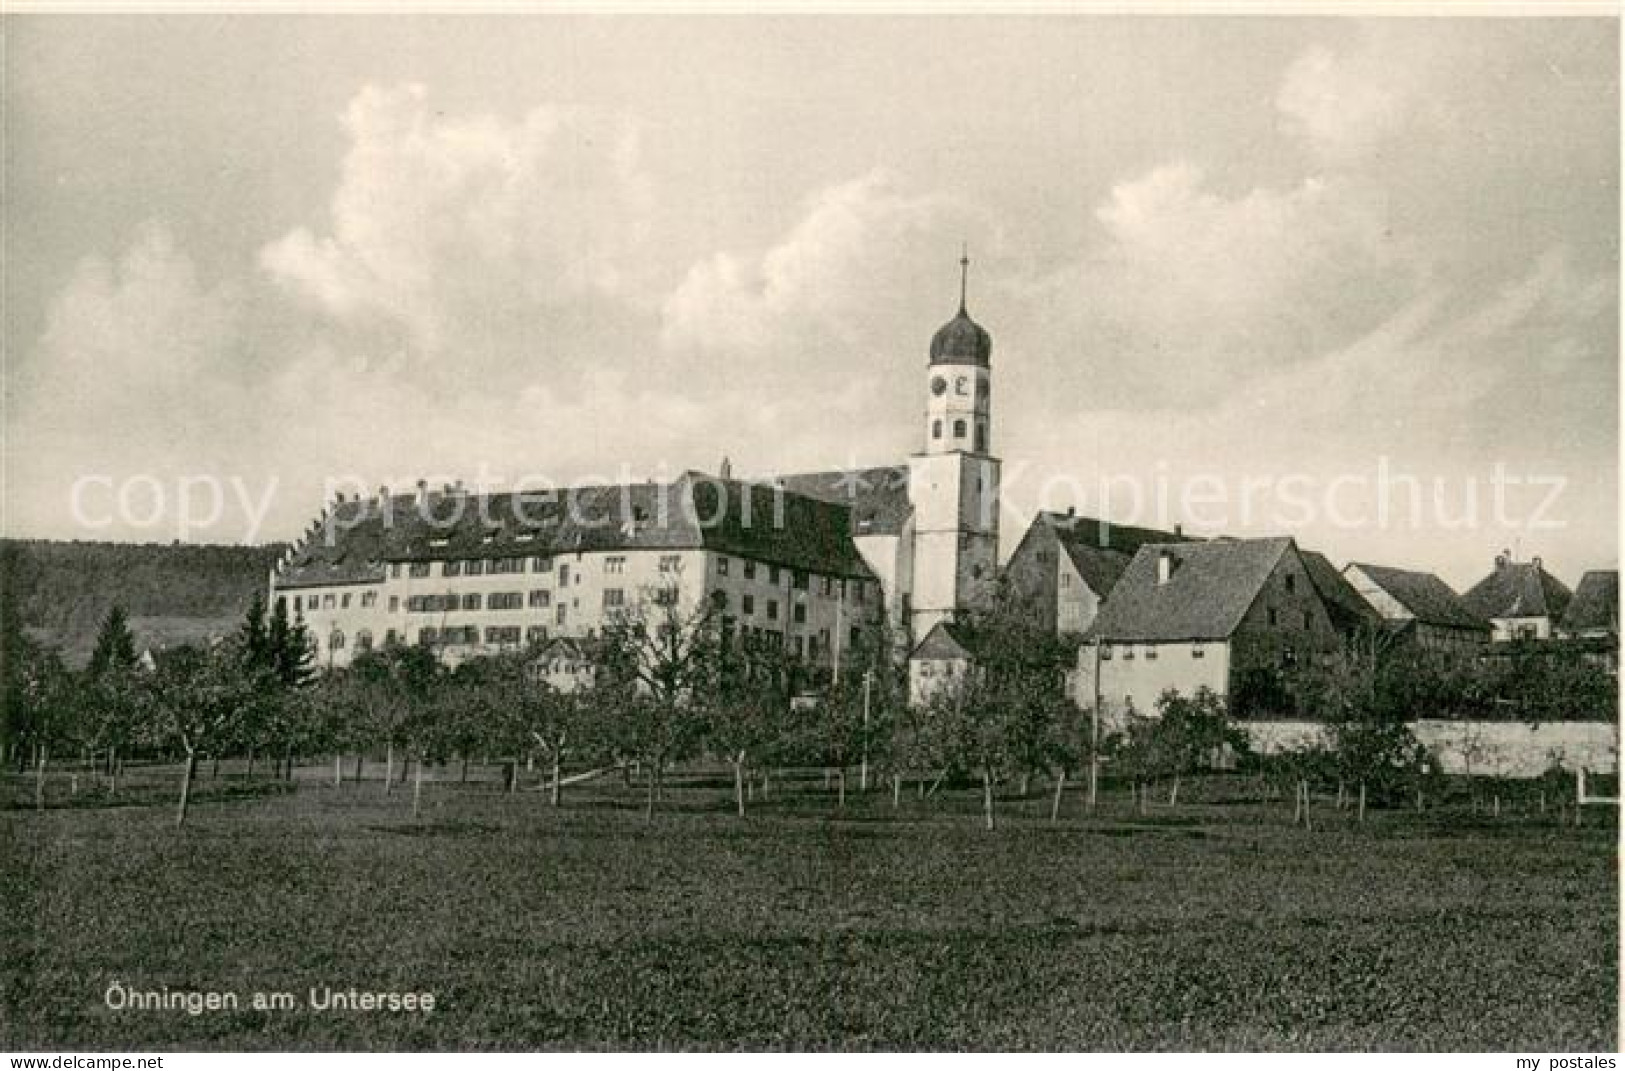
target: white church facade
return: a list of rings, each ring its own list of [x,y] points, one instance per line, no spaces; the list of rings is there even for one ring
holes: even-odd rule
[[[454,486],[338,499],[329,505],[271,572],[271,595],[309,627],[322,667],[345,665],[361,652],[388,643],[429,645],[451,661],[565,637],[591,638],[616,615],[647,601],[672,602],[685,612],[711,605],[731,643],[776,645],[808,665],[838,674],[869,627],[884,622],[894,643],[909,650],[939,623],[991,603],[998,564],[1000,461],[992,454],[991,338],[966,310],[963,259],[960,308],[931,339],[924,376],[921,449],[899,465],[738,480],[724,467],[717,475],[688,471],[674,480],[532,492],[476,493]]]

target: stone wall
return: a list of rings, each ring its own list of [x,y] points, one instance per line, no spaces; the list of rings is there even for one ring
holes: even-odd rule
[[[1453,721],[1424,719],[1410,723],[1418,740],[1436,756],[1447,774],[1471,773],[1516,778],[1535,778],[1555,764],[1572,771],[1582,766],[1595,773],[1613,773],[1618,771],[1619,726],[1611,722],[1548,722],[1533,728],[1520,722]],[[1305,721],[1242,722],[1256,750],[1267,754],[1324,740],[1324,725]]]

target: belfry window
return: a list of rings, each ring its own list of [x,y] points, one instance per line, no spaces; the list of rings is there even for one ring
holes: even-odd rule
[[[963,419],[954,421],[953,431],[955,439],[965,439],[967,432],[967,428],[966,423]]]
[[[942,437],[942,421],[938,419],[932,421],[932,439],[937,440]]]

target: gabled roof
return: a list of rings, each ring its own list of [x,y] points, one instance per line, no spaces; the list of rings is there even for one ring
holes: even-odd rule
[[[1092,592],[1103,598],[1110,594],[1137,550],[1148,543],[1170,543],[1186,541],[1182,535],[1152,529],[1121,525],[1105,520],[1052,511],[1040,511],[1034,518],[1034,525],[1043,525],[1053,531],[1061,548]]]
[[[910,660],[938,661],[975,659],[981,648],[975,629],[969,625],[946,621],[939,621],[916,646],[910,655]]]
[[[853,545],[849,507],[784,490],[691,472],[670,483],[651,482],[521,493],[473,494],[454,491],[337,502],[290,553],[276,580],[281,588],[382,581],[389,562],[514,557],[628,549],[708,549],[826,575],[867,579],[872,576]]]
[[[1289,537],[1142,545],[1107,600],[1088,635],[1104,641],[1145,641],[1214,640],[1227,638],[1236,630],[1284,554],[1295,548]],[[1159,559],[1165,554],[1171,556],[1174,570],[1166,583],[1158,583]]]
[[[562,660],[593,663],[599,660],[607,646],[607,642],[600,638],[591,639],[569,636],[556,636],[544,642],[534,653],[532,661],[539,662]]]
[[[1429,572],[1408,570],[1365,563],[1351,563],[1351,568],[1357,568],[1410,612],[1421,623],[1446,627],[1488,631],[1489,623],[1466,606],[1451,588],[1435,575]]]
[[[689,499],[694,512],[693,522],[705,549],[834,576],[865,579],[874,577],[854,545],[851,507],[770,486],[691,474]]]
[[[793,493],[823,502],[845,506],[850,509],[850,530],[852,536],[881,535],[899,535],[913,511],[909,496],[909,472],[906,466],[878,467],[796,474],[777,477],[774,482]]]
[[[1492,572],[1462,596],[1463,603],[1474,612],[1485,618],[1544,617],[1559,618],[1568,606],[1572,594],[1567,587],[1544,570],[1538,558],[1527,562],[1518,562],[1499,556]]]
[[[1382,616],[1353,587],[1322,553],[1300,549],[1299,555],[1311,582],[1327,611],[1335,628],[1342,632],[1351,632],[1363,626],[1376,625],[1382,622]]]
[[[1591,570],[1583,575],[1559,623],[1559,627],[1570,632],[1607,629],[1617,632],[1619,616],[1618,570]]]

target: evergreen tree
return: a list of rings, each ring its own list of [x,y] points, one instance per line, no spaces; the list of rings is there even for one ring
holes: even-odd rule
[[[290,621],[284,599],[278,599],[273,609],[265,636],[265,647],[269,667],[281,683],[289,687],[299,687],[309,682],[314,672],[314,655],[310,646],[308,630],[301,616]]]
[[[107,614],[100,628],[88,668],[91,678],[99,678],[118,671],[133,668],[138,660],[134,638],[128,626],[127,614],[122,606],[114,605]]]
[[[266,607],[263,595],[257,589],[253,595],[240,634],[240,642],[245,664],[251,669],[272,668],[273,660],[266,619]]]

